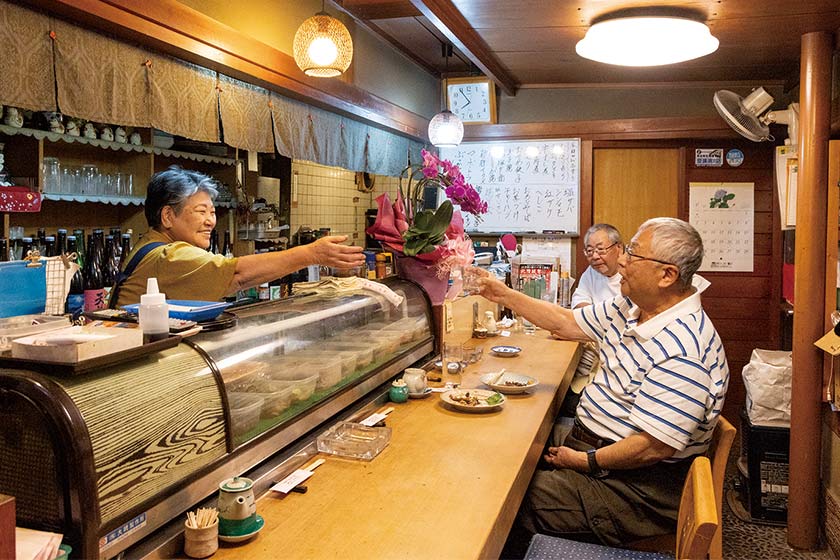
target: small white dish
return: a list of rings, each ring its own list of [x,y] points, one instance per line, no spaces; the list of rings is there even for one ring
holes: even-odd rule
[[[500,357],[514,357],[519,355],[521,351],[521,348],[516,346],[510,346],[503,345],[491,347],[491,350],[494,354]]]
[[[432,389],[430,387],[426,387],[423,392],[414,393],[410,392],[408,393],[408,397],[412,399],[422,399],[427,397],[432,393]]]
[[[258,514],[256,514],[255,521],[256,528],[252,531],[246,534],[234,536],[226,536],[221,534],[217,535],[220,540],[227,542],[235,543],[242,542],[251,538],[255,535],[261,531],[264,526],[264,519]]]
[[[530,376],[514,373],[510,373],[506,372],[499,376],[499,372],[493,372],[479,376],[482,383],[503,394],[520,394],[525,392],[530,389],[539,385],[538,380]]]

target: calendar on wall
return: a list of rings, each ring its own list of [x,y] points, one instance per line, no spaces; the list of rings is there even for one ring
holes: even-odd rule
[[[702,238],[705,252],[700,271],[723,272],[752,272],[754,268],[753,258],[754,250],[754,183],[690,183],[690,206],[689,221],[698,231]]]

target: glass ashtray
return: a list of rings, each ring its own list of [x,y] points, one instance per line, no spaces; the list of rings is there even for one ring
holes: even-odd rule
[[[340,422],[321,435],[317,437],[317,448],[320,452],[369,461],[376,457],[389,443],[391,435],[391,429],[387,427],[369,427],[358,423],[348,422]]]

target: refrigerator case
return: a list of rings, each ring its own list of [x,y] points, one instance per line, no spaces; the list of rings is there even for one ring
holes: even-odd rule
[[[370,291],[331,296],[312,294],[235,310],[236,327],[192,336],[172,348],[73,377],[58,377],[45,372],[0,366],[0,493],[16,496],[18,525],[63,533],[76,554],[84,558],[112,558],[217,491],[220,480],[245,473],[371,393],[397,373],[429,356],[433,349],[430,304],[424,292],[414,284],[394,278],[385,283],[406,299],[397,307]]]

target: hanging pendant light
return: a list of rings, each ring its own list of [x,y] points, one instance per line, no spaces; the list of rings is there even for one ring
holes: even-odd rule
[[[445,109],[432,118],[428,127],[428,134],[430,142],[437,147],[454,147],[459,146],[463,138],[464,127],[462,122],[459,117],[447,109]],[[442,51],[445,61],[445,74],[448,74],[448,59],[452,54],[452,45],[442,43]]]
[[[348,30],[338,19],[332,17],[324,11],[322,2],[322,11],[304,21],[296,31],[293,46],[294,58],[297,65],[306,75],[316,77],[336,77],[346,71],[352,61],[353,51],[352,39]]]

